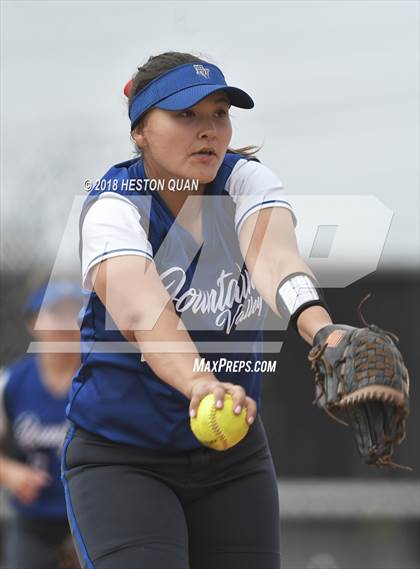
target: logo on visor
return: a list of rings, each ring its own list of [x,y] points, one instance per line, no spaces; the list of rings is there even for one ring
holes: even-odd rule
[[[202,65],[200,64],[195,64],[197,65],[193,65],[197,75],[201,75],[207,79],[209,78],[209,74],[210,70]]]

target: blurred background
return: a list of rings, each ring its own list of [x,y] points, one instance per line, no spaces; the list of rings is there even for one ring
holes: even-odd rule
[[[419,392],[420,240],[419,155],[419,3],[415,1],[285,1],[118,2],[101,0],[81,2],[1,2],[1,343],[1,366],[28,350],[29,339],[22,321],[24,297],[46,275],[67,275],[79,279],[77,217],[84,195],[83,180],[99,178],[111,165],[133,157],[123,86],[148,56],[171,50],[191,52],[220,66],[229,82],[248,91],[257,103],[252,111],[232,110],[233,146],[262,145],[259,159],[277,173],[290,194],[316,196],[374,196],[392,213],[382,247],[369,274],[358,274],[363,251],[358,220],[354,219],[355,246],[348,249],[344,265],[355,278],[337,289],[326,284],[325,293],[336,322],[359,326],[356,306],[369,291],[373,294],[364,309],[365,319],[397,334],[411,378],[412,406],[407,438],[396,454],[396,461],[413,467],[413,471],[372,469],[361,463],[349,429],[335,423],[313,405],[313,379],[306,360],[308,347],[293,331],[275,332],[276,322],[271,314],[266,339],[284,342],[280,354],[266,356],[278,360],[277,372],[264,378],[262,412],[279,480],[284,569],[354,569],[358,568],[413,569],[420,566],[419,525],[420,511]],[[3,501],[0,522],[8,515]],[[304,229],[298,225],[298,240],[302,242]],[[306,257],[315,271],[317,260]],[[376,229],[372,218],[372,239]]]

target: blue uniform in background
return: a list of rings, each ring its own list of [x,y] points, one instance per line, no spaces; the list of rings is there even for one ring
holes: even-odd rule
[[[51,393],[43,381],[39,367],[39,357],[34,354],[27,354],[3,368],[0,383],[0,409],[2,427],[6,427],[5,438],[9,457],[28,466],[41,469],[48,472],[52,481],[42,488],[34,501],[28,504],[22,502],[11,493],[9,503],[12,509],[12,517],[6,525],[3,541],[3,557],[6,569],[57,569],[61,548],[70,535],[63,487],[60,477],[60,456],[63,442],[68,425],[65,413],[65,409],[68,402],[68,394],[60,396]]]
[[[11,507],[11,516],[5,525],[3,544],[3,561],[6,569],[56,569],[65,551],[70,557],[72,552],[63,485],[60,478],[60,464],[61,452],[68,425],[65,411],[68,400],[68,390],[64,393],[59,393],[49,386],[43,375],[41,355],[27,353],[4,367],[0,374],[0,426],[1,452],[6,452],[5,458],[35,469],[39,469],[49,474],[49,483],[41,487],[31,502],[20,501],[11,490],[8,502]],[[26,301],[24,307],[26,319],[32,319],[44,309],[55,312],[60,319],[60,310],[64,309],[65,313],[75,319],[76,305],[58,306],[61,302],[76,301],[80,307],[81,291],[79,286],[67,280],[60,279],[44,284],[34,291]],[[72,568],[77,566],[77,560],[73,560]],[[19,484],[27,484],[27,480],[21,480]]]
[[[68,423],[65,417],[65,409],[68,402],[68,395],[61,397],[52,394],[47,388],[41,378],[37,356],[33,354],[27,354],[3,370],[3,396],[4,406],[12,440],[12,446],[18,460],[30,466],[40,468],[48,472],[52,479],[51,484],[42,489],[37,500],[31,504],[25,505],[13,496],[11,500],[15,509],[21,514],[29,517],[66,519],[64,492],[60,478],[60,454]]]

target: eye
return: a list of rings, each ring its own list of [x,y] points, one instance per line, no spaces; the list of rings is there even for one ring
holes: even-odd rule
[[[178,115],[179,117],[184,118],[188,118],[194,115],[193,111],[186,109],[188,110],[181,111]]]
[[[221,117],[225,117],[228,116],[228,111],[224,110],[226,109],[221,109],[217,111],[216,110],[216,114]]]

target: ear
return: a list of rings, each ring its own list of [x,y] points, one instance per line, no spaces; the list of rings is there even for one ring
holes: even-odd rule
[[[144,132],[144,124],[142,120],[133,130],[131,134],[131,136],[134,141],[139,148],[143,149],[146,145],[146,138]]]
[[[26,318],[25,321],[25,326],[27,331],[29,335],[33,336],[34,334],[34,327],[36,323],[37,317],[37,313],[36,315],[32,315]]]

